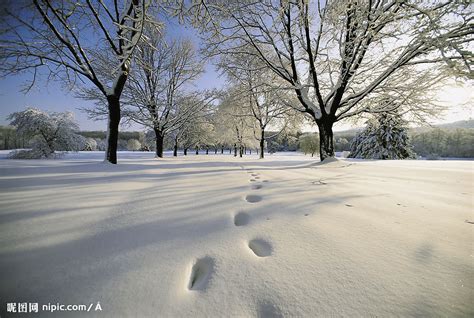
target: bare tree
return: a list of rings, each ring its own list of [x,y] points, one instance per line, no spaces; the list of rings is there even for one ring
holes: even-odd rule
[[[199,154],[199,149],[203,146],[209,146],[213,142],[214,136],[215,128],[211,120],[210,112],[207,110],[199,110],[195,115],[189,118],[183,126],[171,132],[175,141],[175,152],[176,156],[179,142],[182,146],[184,151],[184,155],[187,155],[188,149],[195,148],[197,154]]]
[[[131,74],[125,93],[125,103],[129,105],[127,115],[131,120],[151,128],[156,134],[156,157],[163,157],[163,141],[166,134],[180,127],[195,113],[206,106],[216,98],[215,92],[190,92],[192,83],[203,73],[203,64],[190,40],[174,41],[176,40],[167,41],[162,32],[149,28],[144,33],[151,39],[140,45],[140,51],[135,57],[136,68]]]
[[[238,103],[244,110],[244,116],[248,116],[254,119],[253,130],[255,139],[258,141],[260,150],[259,157],[263,159],[266,139],[275,137],[284,130],[289,115],[294,112],[284,101],[283,95],[288,94],[288,92],[277,85],[282,80],[257,60],[250,61],[242,59],[242,55],[236,55],[232,57],[227,56],[220,64],[220,68],[226,72],[231,83],[235,85],[236,90],[234,94],[235,103]],[[270,125],[276,132],[269,136],[265,134],[266,130]],[[230,57],[232,62],[228,63]]]
[[[148,1],[144,0],[108,1],[72,0],[34,0],[11,2],[4,6],[2,13],[5,32],[1,32],[0,45],[0,72],[6,76],[29,70],[32,74],[31,84],[27,89],[31,88],[44,68],[49,78],[56,79],[71,87],[78,81],[92,86],[107,102],[108,123],[105,161],[117,164],[117,151],[118,129],[121,117],[121,96],[130,72],[131,60],[142,37],[144,25],[147,20]],[[109,66],[105,70],[104,65]]]
[[[210,119],[213,113],[214,105],[221,92],[215,91],[203,93],[201,92],[197,92],[191,95],[186,95],[183,102],[180,107],[180,111],[184,113],[183,115],[178,114],[177,116],[178,120],[176,125],[173,125],[173,129],[169,131],[172,135],[174,139],[174,156],[176,156],[179,143],[182,142],[184,148],[189,148],[189,142],[192,146],[206,144],[204,143],[211,141],[215,126]],[[184,140],[187,140],[188,147],[184,147]]]
[[[239,1],[211,2],[203,0],[188,7],[193,17],[204,17],[199,22],[207,32],[208,51],[210,55],[244,55],[248,60],[259,59],[292,89],[299,102],[297,109],[308,114],[319,127],[321,160],[334,155],[333,126],[335,122],[366,113],[392,111],[392,103],[385,105],[379,102],[387,98],[405,101],[396,105],[414,105],[419,98],[412,88],[443,79],[446,75],[445,65],[458,74],[473,78],[471,45],[473,38],[472,8],[467,2],[459,1],[369,1],[344,0],[328,1],[324,6],[320,1],[314,2],[299,0],[243,2]]]
[[[230,129],[231,125],[229,122],[229,115],[225,109],[225,108],[220,105],[212,115],[212,120],[214,124],[216,134],[215,135],[215,143],[221,147],[221,154],[225,153],[224,152],[224,148],[229,149],[229,153],[231,153],[235,140],[233,131]]]
[[[219,118],[221,118],[220,127],[218,130],[221,139],[233,145],[235,157],[238,153],[240,157],[242,157],[245,147],[251,147],[255,146],[254,126],[255,118],[248,113],[249,109],[243,105],[248,102],[248,97],[251,95],[242,95],[242,92],[237,89],[237,87],[230,87],[219,105],[217,113]]]

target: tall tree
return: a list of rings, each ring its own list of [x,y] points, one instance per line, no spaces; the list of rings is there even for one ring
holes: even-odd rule
[[[203,62],[198,58],[198,54],[190,40],[175,41],[166,39],[162,31],[150,28],[144,32],[150,40],[140,44],[140,51],[135,57],[136,67],[132,73],[125,92],[125,102],[128,106],[127,116],[132,120],[154,130],[156,138],[156,157],[163,157],[163,141],[167,133],[179,128],[194,114],[211,102],[216,96],[211,92],[189,92],[192,83],[203,73]]]
[[[296,0],[240,2],[203,1],[189,7],[189,11],[205,18],[200,22],[208,32],[206,38],[210,55],[230,55],[241,54],[248,59],[259,59],[292,89],[299,102],[298,109],[309,115],[319,128],[321,160],[334,155],[333,126],[335,122],[366,113],[392,111],[393,104],[380,103],[381,97],[406,101],[396,104],[402,107],[407,104],[416,105],[411,99],[417,98],[412,89],[444,78],[446,64],[457,75],[473,77],[472,67],[473,59],[470,48],[473,38],[472,7],[468,2],[458,1],[367,1],[345,0],[327,1],[324,5],[319,1]],[[254,50],[246,50],[249,45]]]
[[[184,113],[176,115],[177,121],[168,132],[174,141],[174,151],[173,155],[177,157],[177,152],[180,142],[186,152],[189,147],[203,144],[203,141],[210,138],[210,132],[214,132],[214,126],[210,119],[214,106],[214,101],[218,98],[219,94],[217,91],[211,91],[204,94],[197,92],[191,95],[186,95],[178,110]]]
[[[50,78],[55,78],[70,87],[79,81],[92,85],[107,102],[108,121],[105,160],[113,164],[117,163],[117,148],[118,132],[121,115],[121,96],[130,72],[131,61],[143,32],[143,28],[147,19],[148,1],[144,0],[108,1],[72,0],[34,0],[11,2],[1,8],[6,32],[0,33],[0,72],[5,76],[24,71],[32,71],[31,87],[44,68]],[[105,71],[103,67],[104,64],[109,66]]]
[[[226,137],[226,140],[230,140],[231,145],[234,147],[234,156],[242,156],[246,147],[255,147],[254,126],[255,120],[253,116],[249,114],[248,109],[242,106],[246,102],[247,98],[242,98],[242,92],[236,87],[230,87],[219,105],[218,112],[222,119],[220,133]]]
[[[260,159],[264,159],[264,151],[265,143],[267,138],[272,138],[282,132],[285,127],[285,121],[292,111],[286,106],[284,96],[287,92],[276,85],[281,80],[261,63],[256,60],[250,61],[243,59],[241,55],[236,55],[231,58],[233,62],[229,63],[229,57],[224,58],[219,67],[226,72],[229,78],[229,82],[235,85],[236,90],[234,93],[235,102],[242,107],[244,111],[242,116],[247,116],[254,119],[253,129],[255,138],[258,142],[260,151],[259,154]],[[274,133],[271,135],[264,134],[269,126],[272,126]]]

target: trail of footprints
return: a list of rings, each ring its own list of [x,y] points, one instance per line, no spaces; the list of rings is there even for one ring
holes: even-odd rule
[[[189,290],[204,290],[207,286],[209,280],[214,268],[214,259],[206,255],[205,257],[197,259],[192,266],[189,281],[187,286]],[[259,238],[256,238],[249,241],[248,244],[249,249],[258,257],[269,257],[272,253],[273,249],[271,244],[263,239]],[[250,223],[251,216],[247,212],[240,211],[234,215],[234,225],[238,227],[245,226]],[[257,203],[263,200],[262,195],[251,194],[245,195],[245,200],[250,204]],[[250,182],[254,182],[260,179],[259,174],[251,171],[247,171],[251,176]],[[263,184],[251,184],[251,190],[259,190],[263,188]],[[264,180],[261,182],[268,182],[268,180]]]
[[[248,245],[249,249],[258,257],[266,257],[271,255],[273,250],[270,243],[260,238],[249,240]],[[246,201],[251,204],[260,202],[263,199],[261,195],[253,194],[249,194],[244,197]],[[234,217],[234,224],[237,226],[242,226],[241,222],[236,222],[242,218],[242,214],[245,214],[246,218],[246,224],[248,224],[250,220],[250,215],[244,212],[238,212]],[[251,177],[250,181],[253,182],[261,179],[259,174],[251,171],[248,171]],[[257,190],[262,189],[263,185],[261,184],[252,184],[251,187],[252,190]],[[268,180],[263,180],[264,183]]]
[[[214,269],[215,262],[213,258],[208,256],[196,260],[192,267],[188,287],[189,290],[194,290],[198,291],[206,289],[207,286],[212,273]],[[261,238],[254,238],[248,242],[248,247],[258,258],[271,256],[273,249],[272,245],[267,241]],[[234,216],[234,226],[239,227],[245,226],[250,223],[251,217],[247,212],[239,211]],[[251,186],[251,190],[259,190],[263,188],[262,183],[254,183],[260,181],[260,177],[259,174],[251,171],[247,171],[251,177],[249,181],[253,183]],[[253,204],[262,201],[263,197],[257,194],[249,194],[245,196],[246,203]],[[264,305],[264,309],[260,308],[260,312],[259,315],[268,316],[266,314],[270,307]],[[275,308],[271,307],[271,312],[274,312]],[[268,182],[268,180],[261,180],[263,182]]]

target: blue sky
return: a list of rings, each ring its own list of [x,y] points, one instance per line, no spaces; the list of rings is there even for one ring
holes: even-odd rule
[[[42,79],[37,81],[35,86],[26,94],[20,91],[31,78],[31,74],[25,73],[7,78],[0,79],[0,125],[7,125],[9,121],[5,118],[13,112],[21,111],[28,107],[34,107],[45,110],[61,112],[62,111],[71,111],[75,113],[75,117],[80,126],[80,130],[106,130],[106,121],[96,121],[88,119],[86,114],[80,111],[79,108],[93,108],[93,102],[87,101],[74,97],[74,93],[66,91],[58,81],[46,81],[43,74]],[[207,63],[205,69],[205,73],[196,81],[195,85],[197,89],[219,88],[223,86],[225,80],[221,78],[211,63]],[[181,25],[174,20],[166,20],[167,37],[191,39],[198,47],[200,42],[196,32],[190,27],[185,27]],[[142,128],[136,124],[130,127],[123,127],[127,130],[139,130]]]
[[[29,73],[19,75],[6,78],[0,80],[0,125],[4,125],[8,124],[6,118],[10,113],[23,110],[27,107],[36,107],[44,110],[55,111],[71,111],[75,113],[75,116],[80,126],[81,130],[106,130],[106,121],[95,121],[88,119],[86,114],[77,109],[92,107],[94,103],[75,98],[73,92],[65,91],[60,83],[53,81],[48,82],[44,80],[37,81],[36,86],[31,89],[29,93],[25,94],[21,91],[22,86],[32,77]],[[472,102],[474,98],[473,94],[472,83],[460,87],[451,83],[450,85],[446,85],[444,90],[440,91],[438,95],[441,100],[448,105],[452,105],[452,109],[443,116],[440,116],[434,123],[450,122],[459,120],[472,119]],[[186,38],[191,39],[198,47],[200,43],[198,35],[191,27],[185,27],[179,24],[174,20],[166,20],[167,32],[167,36],[171,38]],[[206,72],[197,80],[195,84],[198,89],[203,89],[217,87],[222,87],[224,83],[224,79],[220,77],[212,64],[208,63],[205,68]],[[338,123],[335,130],[347,129],[352,126],[342,123]],[[121,128],[127,130],[141,130],[142,128],[136,124],[134,126]],[[457,106],[465,103],[464,107]]]

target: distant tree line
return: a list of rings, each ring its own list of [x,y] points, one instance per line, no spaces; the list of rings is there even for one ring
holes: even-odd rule
[[[319,133],[303,133],[299,135],[298,142],[298,150],[306,154],[310,154],[313,156],[318,153],[319,155],[320,145]],[[334,148],[336,152],[350,151],[350,147],[351,141],[356,135],[356,131],[348,133],[346,132],[334,132]]]
[[[446,129],[437,128],[426,131],[418,132],[411,132],[411,140],[415,153],[419,156],[425,157],[429,159],[435,159],[439,157],[470,158],[474,158],[474,129],[461,128],[453,129]]]
[[[414,129],[409,130],[409,139],[411,143],[413,152],[417,155],[427,159],[448,158],[474,158],[474,129],[470,128],[434,128],[426,130]],[[319,149],[319,137],[318,133],[305,133],[299,135],[298,149],[307,154],[318,154]],[[359,131],[354,130],[349,132],[336,132],[334,137],[335,143],[335,148],[337,152],[347,151],[351,150],[351,144]]]
[[[11,126],[0,126],[0,149],[3,150],[16,149],[25,148],[28,144],[29,140],[27,139],[23,136],[17,136],[15,127]]]
[[[432,159],[443,157],[462,158],[474,158],[474,128],[434,128],[429,130],[411,129],[409,135],[413,150],[417,156]],[[266,140],[266,148],[269,153],[284,151],[299,151],[309,154],[315,155],[319,154],[319,133],[303,133],[299,131],[285,132],[275,135],[274,131],[267,131],[266,136],[275,136]],[[129,150],[155,151],[155,141],[153,131],[146,132],[128,131],[119,132],[118,149],[122,151]],[[32,140],[24,135],[18,134],[13,126],[0,126],[0,150],[27,148],[31,147]],[[235,145],[231,142],[219,142],[209,139],[193,143],[189,142],[187,147],[193,150],[202,150],[206,153],[232,153]],[[76,133],[84,138],[84,143],[80,150],[104,151],[106,146],[106,131],[80,131]],[[350,151],[350,146],[358,131],[336,132],[334,137],[335,143],[336,152]],[[170,136],[164,140],[164,148],[169,151],[174,149],[174,139]],[[257,151],[258,146],[254,143],[243,146],[243,154]],[[184,141],[179,148],[183,150]]]

